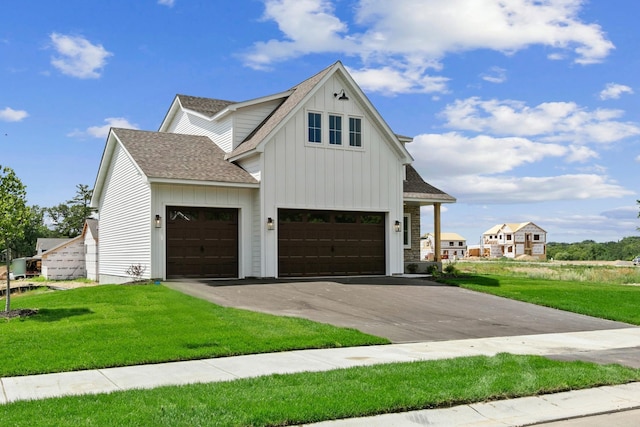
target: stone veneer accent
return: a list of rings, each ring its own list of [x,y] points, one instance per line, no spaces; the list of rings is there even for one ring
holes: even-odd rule
[[[420,261],[420,205],[404,205],[404,214],[409,214],[411,219],[411,249],[404,249],[404,259],[405,263],[410,262],[415,262]]]

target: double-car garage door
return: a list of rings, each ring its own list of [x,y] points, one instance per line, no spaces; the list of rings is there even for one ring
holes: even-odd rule
[[[385,253],[385,213],[338,211],[320,211],[279,209],[276,231],[278,242],[278,276],[283,277],[304,277],[342,275],[384,275],[386,270]],[[239,246],[238,209],[169,206],[166,210],[166,241],[167,277],[235,278],[239,275],[238,263]]]
[[[317,211],[280,209],[278,216],[278,272],[281,277],[324,276],[339,275],[385,275],[385,215],[381,213],[338,211]]]

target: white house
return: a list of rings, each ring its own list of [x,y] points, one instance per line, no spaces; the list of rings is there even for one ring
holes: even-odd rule
[[[443,232],[440,236],[440,249],[441,259],[447,259],[454,260],[467,256],[467,244],[466,239],[457,233],[447,232]],[[425,233],[421,239],[421,257],[423,260],[427,259],[429,260],[434,259],[436,250],[435,237],[433,233]]]
[[[511,223],[499,224],[484,232],[482,236],[483,256],[496,257],[502,257],[515,258],[521,256],[531,256],[542,260],[546,260],[546,231],[530,221],[523,223]]]
[[[100,225],[98,260],[100,282],[118,283],[133,280],[124,272],[133,265],[144,269],[143,278],[201,277],[208,278],[281,277],[347,275],[390,275],[404,273],[404,261],[419,260],[420,206],[434,205],[434,225],[439,227],[441,203],[454,203],[456,199],[426,183],[411,166],[412,159],[405,147],[412,139],[394,134],[339,61],[287,91],[243,102],[177,95],[157,132],[122,129],[110,130],[94,187],[92,206],[98,209]]]

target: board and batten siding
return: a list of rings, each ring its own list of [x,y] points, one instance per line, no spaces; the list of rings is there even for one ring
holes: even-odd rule
[[[232,121],[229,116],[221,120],[212,121],[184,111],[179,111],[173,119],[168,127],[167,132],[173,133],[204,136],[209,137],[214,142],[225,152],[230,152],[232,148]]]
[[[387,135],[372,123],[372,118],[352,96],[350,101],[337,101],[333,94],[342,87],[340,79],[333,78],[310,99],[264,147],[262,181],[264,217],[277,218],[277,208],[318,209],[387,212],[386,236],[387,274],[403,273],[402,246],[402,233],[392,232],[395,220],[402,220],[402,183],[404,171],[402,162],[398,154],[391,146]],[[323,143],[317,145],[307,142],[306,115],[310,111],[323,113]],[[343,147],[330,146],[327,142],[328,115],[332,113],[343,114]],[[350,148],[348,144],[348,116],[362,118],[362,148]],[[273,270],[277,265],[277,233],[265,233],[265,264]],[[266,271],[267,276],[274,275],[276,271]]]
[[[166,221],[165,214],[167,206],[178,206],[224,208],[239,208],[239,269],[240,277],[257,276],[254,271],[253,252],[254,207],[257,189],[249,188],[238,188],[210,185],[165,184],[155,183],[152,188],[151,218],[157,214],[163,217],[162,228],[153,228],[151,244],[153,255],[153,262],[152,277],[166,279]]]
[[[100,244],[98,258],[100,283],[120,283],[131,281],[133,277],[126,275],[126,270],[133,265],[139,265],[146,269],[142,278],[151,278],[151,237],[152,219],[150,210],[151,192],[145,176],[141,174],[124,150],[117,144],[114,149],[113,159],[105,181],[105,185],[100,202],[99,220],[100,224]]]

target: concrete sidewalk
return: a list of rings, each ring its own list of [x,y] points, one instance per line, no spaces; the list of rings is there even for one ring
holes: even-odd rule
[[[123,390],[195,383],[225,381],[263,375],[327,370],[384,363],[428,360],[477,355],[492,356],[500,352],[549,356],[577,355],[589,352],[640,347],[640,327],[608,330],[474,339],[451,341],[411,343],[377,346],[307,350],[123,367],[30,376],[1,378],[0,405],[21,400],[43,399],[57,396],[106,393]],[[634,408],[640,408],[640,382],[616,387],[604,387],[588,390],[462,406],[453,408],[386,415],[369,419],[334,421],[319,424],[328,426],[381,425],[405,425],[409,422],[428,422],[432,425],[519,425]]]

